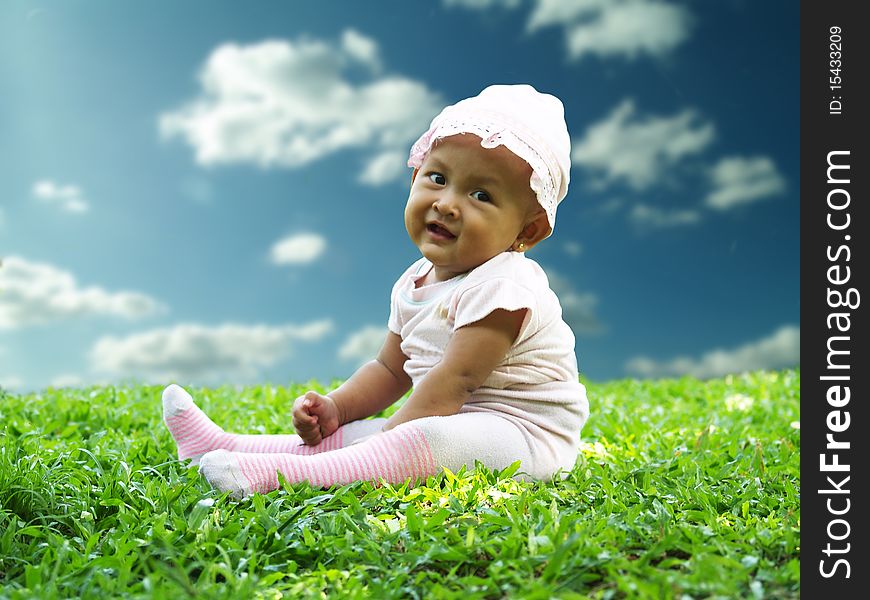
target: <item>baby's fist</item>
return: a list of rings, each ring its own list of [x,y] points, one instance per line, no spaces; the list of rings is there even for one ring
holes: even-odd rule
[[[313,391],[309,391],[294,401],[293,412],[293,424],[297,433],[307,445],[313,446],[318,444],[325,438],[333,434],[339,428],[338,410],[332,398]]]

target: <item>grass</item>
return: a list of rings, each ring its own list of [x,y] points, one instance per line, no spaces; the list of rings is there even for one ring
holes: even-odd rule
[[[298,484],[238,502],[213,492],[197,472],[174,460],[174,445],[160,419],[158,387],[136,386],[46,391],[28,395],[0,394],[0,598],[324,598],[800,598],[799,417],[799,370],[756,373],[701,382],[689,378],[646,382],[628,380],[588,385],[593,415],[583,432],[584,450],[567,479],[546,483],[518,483],[506,472],[441,473],[418,487],[357,484],[322,491]],[[202,407],[228,430],[276,433],[290,431],[289,406],[309,384],[192,390]]]

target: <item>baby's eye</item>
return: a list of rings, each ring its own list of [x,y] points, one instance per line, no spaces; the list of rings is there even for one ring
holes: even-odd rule
[[[491,202],[492,200],[489,194],[484,191],[480,190],[472,193],[472,197],[480,201],[485,202]]]
[[[428,174],[428,178],[434,183],[438,185],[444,185],[446,182],[446,178],[441,174],[437,172],[432,172]]]

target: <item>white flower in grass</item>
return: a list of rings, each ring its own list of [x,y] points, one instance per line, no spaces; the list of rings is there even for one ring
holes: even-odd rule
[[[495,502],[502,500],[511,498],[514,495],[497,489],[491,488],[485,493]]]
[[[587,442],[580,442],[580,451],[587,456],[592,456],[600,459],[607,458],[610,456],[605,446],[600,442],[589,443]]]
[[[730,412],[737,411],[747,411],[753,406],[754,402],[753,398],[744,394],[732,394],[725,398],[726,409]]]
[[[401,520],[398,518],[391,518],[383,521],[383,525],[389,533],[393,534],[399,531],[403,526]]]
[[[793,421],[790,423],[790,427],[795,429],[800,430],[800,421]]]

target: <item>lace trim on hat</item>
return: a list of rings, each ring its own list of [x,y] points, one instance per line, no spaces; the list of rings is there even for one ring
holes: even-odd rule
[[[431,149],[432,144],[435,140],[461,133],[472,133],[481,138],[481,147],[492,148],[502,145],[528,163],[532,168],[533,173],[530,178],[530,186],[547,215],[550,228],[554,227],[557,204],[557,196],[561,181],[556,181],[555,173],[559,173],[558,167],[550,169],[544,156],[511,129],[511,125],[505,123],[504,119],[482,119],[477,116],[473,118],[444,118],[434,127],[422,135],[412,147],[407,165],[414,168],[420,167]]]

